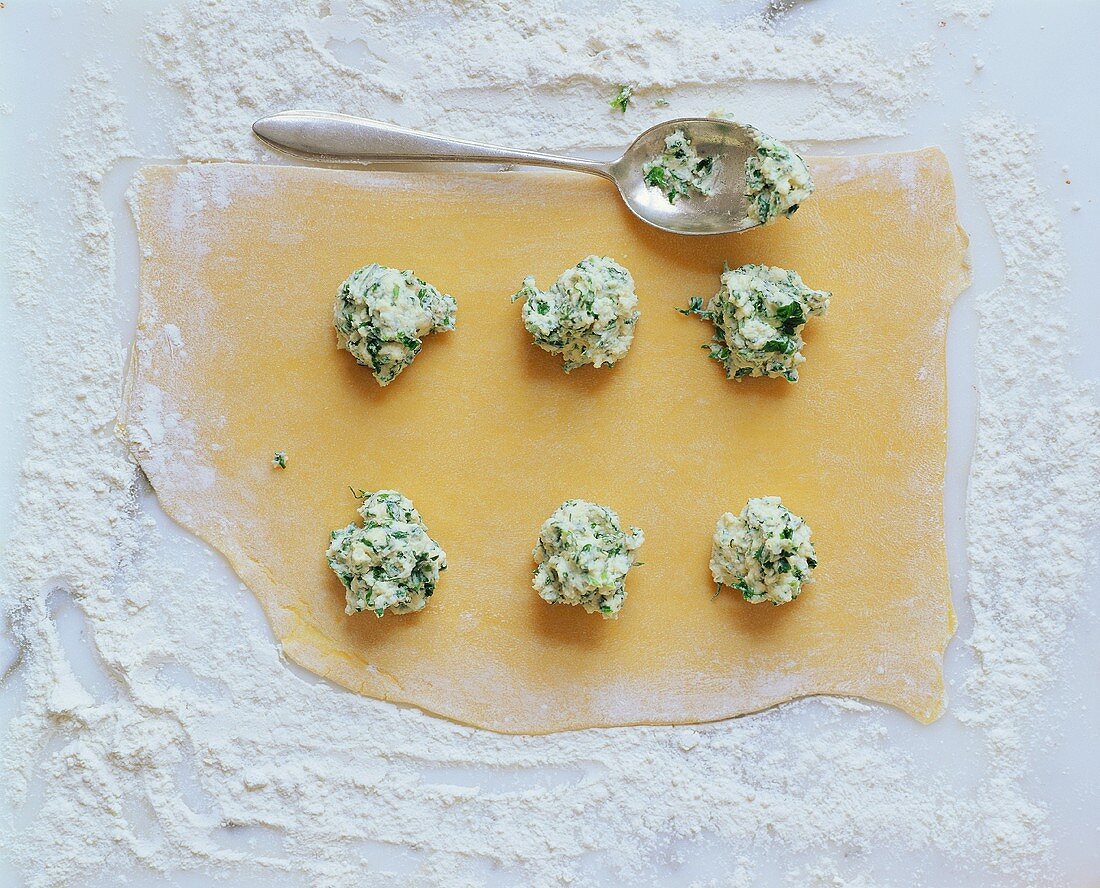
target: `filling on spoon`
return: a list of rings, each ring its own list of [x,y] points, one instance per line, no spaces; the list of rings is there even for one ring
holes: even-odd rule
[[[720,167],[717,157],[711,155],[699,156],[682,130],[677,130],[665,138],[665,151],[643,165],[643,176],[647,185],[662,190],[670,204],[674,204],[678,197],[689,197],[696,192],[708,198],[714,191],[714,183]]]
[[[745,191],[748,207],[748,217],[760,225],[765,225],[781,217],[790,217],[804,200],[812,194],[814,185],[807,166],[803,158],[784,144],[752,127],[747,127],[754,137],[755,147],[745,163],[746,186]]]

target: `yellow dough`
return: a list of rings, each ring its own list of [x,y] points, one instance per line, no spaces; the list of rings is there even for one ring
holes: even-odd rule
[[[946,566],[942,498],[946,427],[945,338],[948,309],[967,281],[966,238],[956,220],[953,184],[943,153],[928,149],[896,155],[810,159],[818,190],[791,221],[735,236],[686,238],[662,233],[633,220],[603,180],[553,173],[392,173],[223,164],[146,168],[135,186],[142,259],[140,320],[121,429],[169,515],[224,554],[261,602],[288,657],[348,688],[489,729],[516,734],[645,723],[691,723],[738,715],[807,694],[855,695],[893,705],[926,722],[943,708],[942,654],[954,628]],[[833,291],[829,314],[808,324],[801,380],[728,381],[702,348],[710,327],[672,311],[693,295],[712,296],[725,261],[797,268],[809,286]],[[330,531],[353,520],[357,504],[348,487],[398,489],[414,501],[451,564],[425,611],[408,617],[345,616],[343,588],[324,560]],[[615,368],[562,373],[559,359],[534,347],[509,296],[530,273],[543,285],[588,254],[612,256],[635,277],[642,312],[633,348]],[[335,289],[351,270],[371,261],[412,270],[459,300],[457,331],[432,337],[411,367],[384,390],[337,345],[330,318]],[[575,608],[547,606],[531,589],[532,548],[544,518],[569,497],[607,504],[646,533],[621,619],[609,622]],[[728,590],[715,599],[707,562],[716,518],[762,495],[775,495],[812,525],[820,565],[804,595],[787,607],[752,606]],[[272,470],[274,450],[287,451],[288,469]]]

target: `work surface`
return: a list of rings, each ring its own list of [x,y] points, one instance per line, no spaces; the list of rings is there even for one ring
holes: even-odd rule
[[[951,793],[962,798],[984,792],[994,778],[984,727],[960,719],[970,689],[962,684],[975,674],[977,658],[970,644],[975,616],[966,596],[968,579],[964,509],[977,406],[977,375],[973,357],[977,331],[974,294],[985,294],[1003,282],[1006,272],[993,232],[989,206],[982,201],[968,162],[963,138],[967,120],[991,107],[1006,110],[1019,125],[1037,127],[1041,147],[1034,160],[1045,206],[1051,206],[1068,252],[1070,293],[1065,313],[1074,319],[1073,338],[1078,350],[1069,356],[1074,373],[1083,378],[1100,377],[1100,348],[1096,347],[1094,331],[1100,327],[1100,307],[1091,286],[1100,274],[1100,254],[1095,250],[1100,183],[1091,150],[1100,129],[1090,84],[1095,83],[1095,62],[1091,42],[1100,27],[1100,10],[1093,4],[1066,4],[1056,9],[1021,3],[998,7],[990,18],[954,16],[933,3],[899,7],[896,25],[874,31],[875,40],[907,47],[927,42],[932,64],[914,73],[915,88],[929,91],[906,111],[896,130],[857,143],[837,142],[816,145],[805,127],[795,127],[802,146],[817,154],[863,153],[942,145],[958,181],[959,217],[970,236],[974,282],[952,313],[948,337],[949,438],[945,510],[953,595],[960,626],[944,660],[949,699],[944,717],[931,726],[921,726],[900,713],[879,708],[838,711],[838,704],[812,700],[781,708],[781,731],[771,720],[756,738],[788,745],[792,772],[809,781],[815,772],[797,769],[796,749],[827,721],[828,736],[849,739],[858,731],[876,756],[884,750],[910,764],[898,773],[911,780],[918,773],[951,787]],[[124,101],[77,122],[88,132],[112,115],[122,116],[134,135],[134,145],[120,144],[114,150],[122,159],[95,188],[107,207],[117,239],[117,337],[113,343],[120,356],[132,340],[137,314],[137,246],[123,192],[139,167],[144,162],[176,162],[181,154],[171,130],[172,116],[193,101],[172,89],[159,73],[153,85],[141,35],[149,21],[135,10],[147,4],[117,3],[110,19],[95,5],[57,4],[60,14],[51,15],[51,5],[10,3],[0,13],[0,59],[5,87],[0,104],[5,106],[0,142],[6,164],[5,199],[17,194],[37,208],[44,231],[64,230],[70,198],[44,157],[44,147],[72,144],[74,133],[61,134],[70,123],[71,82],[94,60]],[[629,810],[637,831],[611,832],[621,855],[653,856],[649,879],[665,878],[673,885],[743,873],[747,884],[812,884],[817,874],[841,873],[850,880],[868,876],[873,884],[1018,884],[1011,874],[987,872],[984,862],[971,863],[925,839],[936,817],[923,818],[901,806],[909,827],[903,828],[887,818],[852,845],[849,822],[863,822],[857,803],[884,804],[883,798],[856,796],[857,806],[843,807],[843,799],[822,797],[846,813],[829,827],[844,839],[834,844],[827,836],[797,849],[763,827],[752,838],[735,841],[722,834],[721,824],[699,828],[706,841],[674,838],[654,853],[643,829],[648,811],[633,812],[629,798],[584,795],[581,806]],[[1051,883],[1087,886],[1100,867],[1095,830],[1100,769],[1094,739],[1100,731],[1100,710],[1091,683],[1100,670],[1098,635],[1092,614],[1100,597],[1094,576],[1072,632],[1067,635],[1065,658],[1054,661],[1050,687],[1035,717],[1041,727],[1029,732],[1027,747],[1011,753],[1021,762],[1017,782],[1036,804],[1035,819],[1048,821],[1042,833],[1050,839]],[[614,756],[604,750],[569,764],[552,760],[553,749],[600,750],[598,740],[576,739],[555,747],[553,740],[513,746],[492,740],[492,754],[501,764],[476,763],[470,752],[480,741],[477,734],[443,734],[426,725],[422,732],[430,760],[422,761],[411,752],[398,765],[388,758],[390,782],[399,784],[398,796],[411,797],[417,787],[427,787],[447,801],[432,811],[453,831],[445,811],[485,805],[469,814],[470,833],[484,846],[479,830],[489,822],[522,822],[545,799],[553,799],[553,810],[562,812],[592,784],[605,788],[600,768],[614,767]],[[202,749],[187,753],[192,765],[180,765],[168,783],[177,782],[188,811],[178,808],[180,824],[198,824],[217,854],[203,844],[193,860],[161,874],[121,857],[117,865],[101,872],[85,868],[83,884],[112,884],[113,874],[127,874],[133,884],[194,884],[217,874],[248,885],[249,871],[218,854],[239,853],[248,859],[294,855],[295,844],[270,838],[277,828],[252,818],[246,803],[230,804],[217,795],[218,781],[224,779],[225,762],[203,763]],[[228,651],[239,638],[260,639],[269,649],[275,644],[260,608],[224,563],[211,563],[209,553],[162,513],[150,491],[144,489],[139,508],[158,523],[162,537],[158,554],[178,577],[202,576],[234,615],[234,635],[222,639]],[[17,381],[2,393],[3,432],[0,436],[0,534],[7,543],[20,497],[20,486],[36,470],[30,455],[30,422],[23,419],[34,408],[48,411],[34,375],[25,373],[23,355],[31,346],[21,342],[18,348],[0,348],[4,378]],[[790,121],[800,122],[815,107],[828,106],[829,99],[807,89],[784,91],[784,84],[751,81],[730,89],[694,86],[683,88],[685,99],[668,109],[670,114],[707,113],[716,105],[744,109],[752,121],[783,136]],[[113,635],[98,637],[72,596],[62,593],[49,595],[57,631],[55,647],[71,668],[74,681],[103,706],[129,693],[103,665],[103,657],[112,653]],[[649,791],[649,806],[661,811],[662,796],[680,799],[674,779],[659,786],[644,783],[645,772],[659,772],[664,757],[687,756],[728,741],[728,761],[745,752],[733,747],[733,738],[751,719],[689,733],[660,735],[667,747],[647,746],[645,755],[634,756],[627,733],[613,733],[614,744],[629,765],[618,778],[627,782],[629,771],[642,776],[630,786],[635,795]],[[371,867],[408,876],[441,855],[455,854],[453,871],[476,883],[523,884],[525,870],[500,869],[479,859],[476,849],[467,859],[460,848],[421,854],[395,834],[392,843],[356,844],[352,853],[370,861]],[[42,763],[32,770],[26,802],[16,810],[17,825],[24,826],[51,809],[43,802],[65,774],[63,749],[71,752],[81,728],[61,718],[55,734],[42,742]],[[179,685],[171,694],[186,694],[190,713],[224,707],[215,677],[196,680],[187,670],[173,666],[158,673],[163,681]],[[825,1],[798,8],[795,21],[818,22],[831,35],[846,29],[859,31],[864,4]],[[19,711],[28,692],[19,675],[28,666],[9,635],[0,642],[1,666],[16,678],[0,687],[0,722]],[[350,21],[342,24],[336,8],[332,19],[311,34],[322,47],[327,41],[346,64],[371,65],[370,59],[349,36],[359,32]],[[386,97],[377,108],[345,107],[339,110],[377,113],[405,124],[446,128],[448,117],[431,115]],[[105,249],[95,238],[78,248],[71,232],[64,243],[49,254],[62,270],[57,279],[67,288],[75,278],[73,258]],[[576,863],[575,883],[616,878],[604,861],[614,853],[599,843]],[[257,670],[295,687],[317,692],[311,677],[271,654],[268,660],[257,659]],[[754,802],[747,793],[735,804],[722,795],[722,821],[756,817]],[[605,136],[580,146],[591,153],[609,154],[612,145],[625,141],[616,117]],[[35,313],[24,303],[2,306],[5,328],[28,326]],[[117,816],[131,823],[140,835],[154,817],[140,799]],[[249,750],[288,757],[280,728],[275,728]],[[165,650],[183,652],[189,640],[170,622],[160,643]],[[17,872],[0,860],[0,879],[15,884],[28,881],[37,868],[20,866]],[[333,706],[346,706],[348,722],[361,725],[364,711],[346,702],[354,696],[334,691]],[[706,775],[684,770],[698,786],[718,786],[725,775],[718,766]],[[244,708],[225,717],[243,736],[256,722]],[[725,4],[700,4],[689,13],[702,19],[730,13]],[[501,847],[522,847],[527,860],[537,860],[539,855],[511,833],[501,836]],[[539,140],[552,149],[568,149],[568,136],[540,133]],[[990,830],[1010,839],[1017,824],[992,824]],[[456,109],[481,101],[480,96],[454,96]],[[277,884],[307,884],[306,876],[274,878]],[[816,772],[840,769],[836,759],[819,762]],[[227,159],[218,154],[204,155],[192,147],[191,160]],[[576,836],[554,851],[559,855],[576,849]],[[670,814],[666,826],[651,829],[672,835],[676,818]],[[771,797],[769,788],[753,784],[754,798]],[[304,93],[291,90],[280,99],[293,104]],[[650,119],[639,114],[626,119],[642,128]],[[358,738],[341,737],[345,750],[351,750]],[[281,724],[293,724],[292,712],[278,715]],[[961,833],[985,824],[960,823]],[[883,775],[867,772],[866,783],[872,784]],[[401,725],[379,713],[379,724]],[[422,359],[429,360],[434,343],[429,341]],[[546,96],[529,98],[536,110]],[[97,868],[106,854],[95,848]],[[281,108],[255,107],[256,115]],[[295,802],[282,802],[287,813],[295,810]],[[272,883],[273,877],[256,877],[256,883]],[[8,286],[24,285],[12,274]],[[415,830],[430,848],[432,838]],[[798,836],[797,828],[789,823],[783,828]],[[119,734],[125,739],[127,727],[120,723]],[[603,97],[593,113],[603,113]],[[815,367],[811,350],[807,373]],[[309,727],[305,717],[296,729]],[[493,124],[481,121],[490,134]],[[164,841],[172,844],[170,828]],[[425,369],[415,364],[410,373]],[[258,693],[259,708],[266,699]]]

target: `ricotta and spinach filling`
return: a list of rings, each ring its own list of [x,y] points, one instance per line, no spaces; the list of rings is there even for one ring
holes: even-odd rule
[[[779,218],[792,216],[801,203],[813,193],[814,185],[807,166],[803,158],[784,144],[754,128],[749,127],[754,136],[755,146],[745,163],[745,194],[749,218],[758,224],[765,225]]]
[[[372,263],[355,271],[340,285],[335,302],[334,321],[339,347],[348,350],[360,365],[369,367],[380,385],[387,385],[410,364],[422,348],[423,340],[428,334],[455,329],[456,301],[412,273]]]
[[[718,519],[714,537],[710,566],[713,578],[720,591],[723,586],[739,591],[746,601],[754,604],[769,601],[775,605],[787,603],[798,597],[804,584],[810,582],[817,563],[811,539],[811,530],[804,520],[783,506],[779,497],[770,496],[750,499],[739,515],[727,512]]]
[[[522,316],[524,325],[539,347],[553,354],[561,355],[566,373],[588,363],[596,367],[612,365],[624,356],[631,345],[639,315],[633,278],[627,269],[612,259],[592,255],[567,270],[544,292],[537,288],[533,277],[527,277],[519,291],[512,296],[513,301],[523,298]]]
[[[440,574],[448,566],[444,550],[429,536],[422,518],[409,499],[394,490],[356,493],[364,500],[358,510],[363,524],[354,523],[332,532],[326,556],[329,564],[346,589],[347,614],[371,611],[381,618],[388,609],[391,613],[404,614],[422,610],[435,590]]]
[[[600,612],[605,619],[616,619],[626,598],[625,577],[635,563],[635,552],[644,541],[643,532],[635,526],[624,532],[618,515],[608,507],[578,499],[566,501],[543,524],[533,554],[536,565],[532,586],[544,600],[553,604],[581,605],[587,613]]]
[[[784,377],[791,383],[798,381],[798,366],[804,363],[802,330],[809,318],[826,313],[831,293],[808,288],[797,272],[771,266],[748,264],[732,270],[727,268],[721,276],[721,287],[705,306],[701,297],[692,297],[688,309],[676,309],[687,316],[693,314],[712,322],[715,330],[712,341],[704,345],[711,357],[723,365],[729,378],[739,379],[748,376]]]
[[[713,194],[719,167],[718,158],[712,155],[700,156],[693,148],[690,140],[682,130],[676,130],[665,138],[665,151],[643,164],[643,177],[646,184],[662,191],[669,203],[674,203],[678,197],[690,197],[694,191],[706,197]]]

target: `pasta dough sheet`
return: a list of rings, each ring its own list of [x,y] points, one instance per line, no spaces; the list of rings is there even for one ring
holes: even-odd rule
[[[940,150],[810,161],[819,190],[790,222],[730,237],[686,238],[658,232],[632,219],[603,180],[556,173],[395,173],[231,164],[147,167],[137,178],[135,203],[142,252],[139,324],[121,429],[169,515],[221,552],[260,601],[287,656],[311,670],[364,695],[405,703],[472,725],[512,733],[721,719],[811,694],[859,695],[931,721],[943,708],[942,654],[954,628],[945,555],[943,505],[946,418],[945,337],[948,309],[967,281],[966,238],[956,220],[953,181]],[[813,287],[834,291],[829,314],[810,322],[800,383],[763,379],[730,382],[702,348],[712,327],[673,312],[693,295],[712,296],[723,266],[750,262],[792,267]],[[323,557],[330,531],[354,520],[357,501],[348,488],[396,488],[412,498],[451,563],[427,609],[413,616],[344,615],[344,591]],[[634,273],[642,312],[632,350],[614,369],[563,371],[557,358],[534,347],[509,296],[529,273],[545,288],[561,271],[590,253],[612,256]],[[459,300],[457,331],[430,336],[415,363],[384,390],[336,344],[330,316],[336,288],[350,271],[371,261],[414,271]],[[546,605],[531,588],[532,550],[541,523],[564,499],[580,497],[608,505],[647,535],[620,620],[607,622],[578,608]],[[750,605],[729,590],[716,597],[707,562],[716,518],[760,495],[776,495],[812,525],[820,566],[801,598],[788,606]],[[289,468],[272,469],[274,450],[287,451]]]

